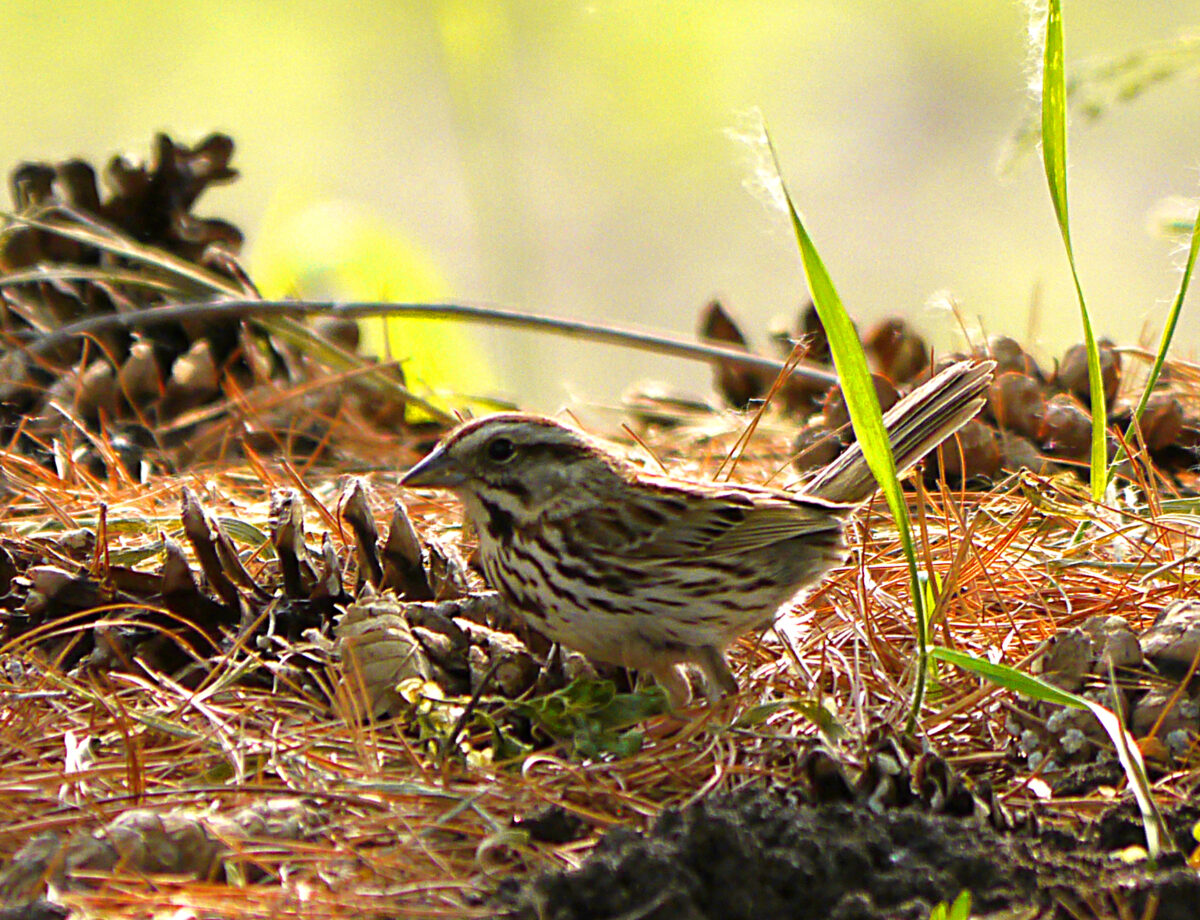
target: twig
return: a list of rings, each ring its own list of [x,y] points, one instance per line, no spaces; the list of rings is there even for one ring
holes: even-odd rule
[[[411,303],[304,301],[221,300],[189,302],[131,312],[104,314],[68,324],[48,333],[33,333],[24,350],[34,355],[46,353],[77,336],[115,328],[144,328],[189,319],[220,319],[324,315],[353,319],[371,316],[420,316],[484,323],[496,326],[534,330],[617,345],[623,345],[692,360],[732,364],[778,372],[786,368],[785,362],[726,347],[685,341],[658,333],[539,315],[496,307],[456,303]],[[800,362],[791,370],[792,375],[831,385],[838,380],[833,371]]]

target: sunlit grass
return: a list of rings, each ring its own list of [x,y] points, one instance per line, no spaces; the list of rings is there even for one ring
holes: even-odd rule
[[[1193,215],[1191,239],[1185,266],[1181,276],[1180,285],[1168,316],[1152,366],[1124,438],[1124,443],[1129,443],[1133,432],[1138,425],[1159,378],[1169,350],[1188,291],[1198,252],[1200,252],[1200,213]],[[1119,450],[1113,464],[1114,468],[1124,457],[1124,445]],[[1111,481],[1112,469],[1108,474]]]
[[[1107,485],[1107,410],[1098,349],[1076,264],[1070,233],[1067,190],[1066,101],[1062,12],[1060,0],[1050,0],[1046,24],[1042,80],[1042,139],[1043,161],[1050,194],[1060,232],[1065,248],[1079,307],[1088,361],[1088,373],[1092,420],[1092,435],[1090,457],[1090,477],[1093,500],[1102,501]]]
[[[928,622],[911,525],[877,395],[857,331],[809,234],[786,188],[781,182],[782,192],[799,248],[810,295],[825,330],[853,428],[866,460],[893,514],[908,567],[917,636],[918,658],[912,704],[907,725],[908,731],[913,728],[923,700],[927,675]],[[771,151],[776,171],[780,168],[772,146]]]
[[[1090,470],[1092,499],[1102,501],[1110,479],[1107,461],[1107,410],[1097,346],[1077,269],[1070,234],[1067,198],[1066,108],[1062,0],[1049,0],[1045,31],[1044,62],[1042,89],[1042,138],[1043,160],[1049,189],[1077,295],[1087,351],[1092,420],[1092,437]],[[1009,667],[946,648],[933,648],[932,657],[979,674],[995,684],[1031,699],[1090,711],[1110,737],[1141,812],[1150,857],[1156,858],[1165,846],[1170,847],[1170,836],[1156,805],[1141,754],[1120,715],[1088,699],[1066,691]],[[1130,428],[1135,427],[1157,379],[1171,341],[1193,269],[1200,234],[1194,229],[1187,265],[1154,364]]]

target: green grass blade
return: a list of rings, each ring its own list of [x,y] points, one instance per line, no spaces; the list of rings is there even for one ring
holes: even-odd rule
[[[810,294],[829,341],[838,380],[843,390],[852,424],[868,464],[898,519],[903,514],[904,526],[908,529],[907,506],[904,502],[875,389],[863,350],[852,321],[844,306],[828,272],[785,186],[783,193],[797,241]],[[772,145],[771,151],[777,171],[778,162]]]
[[[1095,501],[1102,501],[1107,485],[1107,437],[1106,430],[1107,410],[1098,351],[1075,261],[1070,235],[1067,196],[1066,129],[1066,100],[1063,31],[1061,0],[1049,0],[1045,37],[1042,95],[1042,137],[1043,159],[1050,194],[1066,252],[1080,309],[1088,360],[1088,376],[1091,393],[1092,433],[1090,466],[1092,496]]]
[[[1185,35],[1097,58],[1072,68],[1071,78],[1066,87],[1066,97],[1069,108],[1089,124],[1105,117],[1116,108],[1134,103],[1152,88],[1195,75],[1200,69],[1200,36]],[[1008,175],[1025,156],[1035,150],[1040,139],[1040,113],[1031,112],[1010,136],[999,170],[1002,175]]]
[[[1190,285],[1190,281],[1200,248],[1200,210],[1193,218],[1191,239],[1188,254],[1179,288],[1166,322],[1158,349],[1144,388],[1126,432],[1125,442],[1129,443],[1133,429],[1139,422],[1160,376],[1178,321]],[[1114,466],[1124,458],[1123,446],[1114,460]],[[1110,469],[1110,480],[1113,473]]]
[[[959,651],[937,646],[928,651],[931,657],[977,674],[1006,689],[1041,701],[1090,711],[1101,725],[1112,741],[1140,810],[1147,840],[1147,850],[1152,858],[1157,858],[1164,846],[1171,847],[1171,839],[1153,797],[1142,757],[1135,741],[1116,714],[1095,702],[1064,690],[1005,665],[993,663]]]
[[[827,336],[838,378],[844,394],[852,425],[867,462],[893,514],[909,570],[911,594],[915,610],[918,656],[913,700],[907,724],[909,731],[914,727],[924,696],[927,674],[927,621],[907,506],[896,472],[894,460],[875,389],[858,335],[827,270],[781,178],[780,184],[799,248],[810,294]],[[776,172],[780,174],[778,158],[768,136],[767,140]]]

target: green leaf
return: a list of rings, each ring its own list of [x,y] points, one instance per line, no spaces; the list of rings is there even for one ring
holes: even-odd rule
[[[488,729],[491,735],[492,741],[491,747],[493,761],[499,763],[520,762],[534,750],[534,746],[514,737],[506,727],[488,714],[477,711],[474,717],[474,724]]]
[[[554,739],[570,742],[574,757],[593,758],[605,755],[618,758],[630,756],[640,750],[645,737],[636,724],[667,710],[665,694],[657,687],[630,694],[618,694],[610,681],[579,678],[561,690],[512,704],[515,712],[528,718],[544,733]]]
[[[784,710],[789,710],[799,713],[815,725],[826,740],[832,743],[849,737],[849,731],[838,720],[835,714],[817,699],[792,698],[794,699],[775,700],[751,706],[741,711],[730,725],[733,729],[750,729],[767,721],[772,715]]]
[[[970,920],[971,895],[969,890],[964,889],[949,906],[944,902],[940,902],[931,909],[928,920]]]
[[[969,920],[971,904],[971,892],[965,888],[956,898],[949,910],[949,920]]]

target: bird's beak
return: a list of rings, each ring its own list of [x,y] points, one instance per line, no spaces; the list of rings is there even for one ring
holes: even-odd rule
[[[467,476],[456,461],[438,447],[415,466],[401,479],[400,484],[407,487],[434,488],[454,488],[466,482]]]

